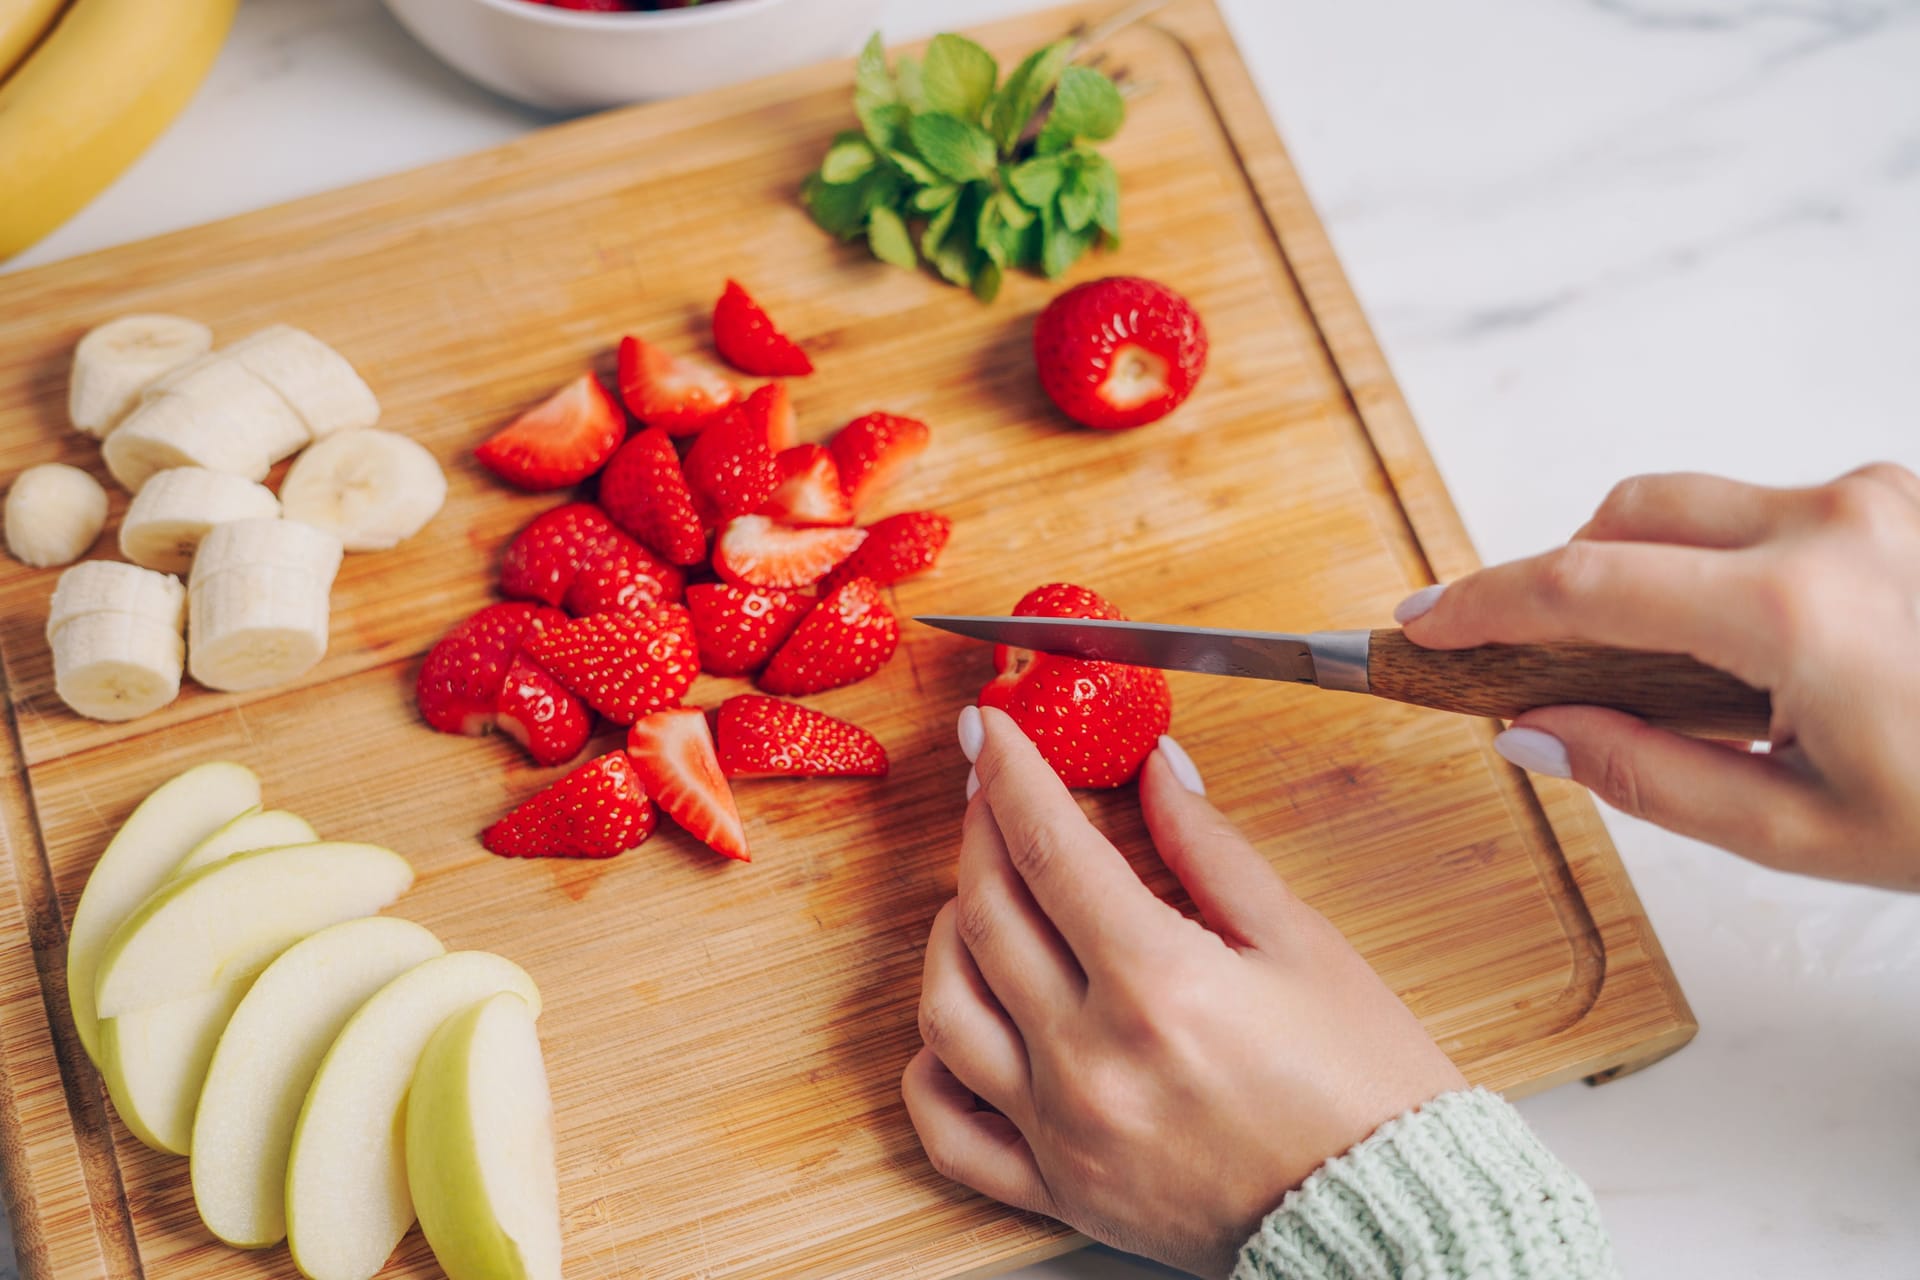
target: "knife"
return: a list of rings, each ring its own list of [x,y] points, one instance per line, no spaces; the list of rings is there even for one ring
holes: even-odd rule
[[[1302,683],[1463,714],[1509,719],[1537,707],[1571,704],[1602,706],[1630,713],[1658,726],[1696,737],[1750,741],[1767,739],[1771,715],[1770,695],[1685,655],[1651,653],[1571,642],[1434,650],[1417,647],[1395,628],[1291,634],[1075,618],[922,616],[915,621],[975,639],[1062,655],[1164,669]]]

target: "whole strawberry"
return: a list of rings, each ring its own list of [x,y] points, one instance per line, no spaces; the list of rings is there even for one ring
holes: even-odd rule
[[[1075,286],[1055,298],[1042,312],[1035,327],[1034,348],[1039,377],[1045,392],[1068,417],[1088,427],[1107,430],[1137,427],[1162,419],[1188,398],[1205,368],[1209,344],[1200,316],[1186,299],[1166,286],[1138,277],[1113,277]]]

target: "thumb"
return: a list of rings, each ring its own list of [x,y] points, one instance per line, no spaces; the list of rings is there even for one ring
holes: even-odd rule
[[[1143,818],[1162,860],[1188,893],[1206,926],[1231,944],[1273,951],[1286,939],[1285,918],[1294,899],[1270,864],[1194,786],[1198,779],[1185,753],[1166,737],[1145,762],[1139,783]]]

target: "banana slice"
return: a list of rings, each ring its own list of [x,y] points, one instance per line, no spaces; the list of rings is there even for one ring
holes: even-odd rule
[[[316,580],[322,592],[329,590],[340,565],[343,550],[336,534],[290,519],[255,518],[217,524],[204,538],[196,554],[189,581],[189,589],[228,572],[244,568],[269,568],[295,572]]]
[[[448,491],[445,476],[432,454],[414,440],[396,433],[370,429],[343,429],[315,443],[296,459],[282,483],[280,498],[286,517],[337,533],[347,552],[386,550],[414,535],[441,509]]]
[[[196,400],[180,395],[164,394],[145,398],[106,440],[102,455],[113,478],[131,493],[137,493],[150,477],[160,471],[187,465],[238,475],[256,482],[264,479],[271,468],[267,437],[225,413],[205,410]]]
[[[111,433],[149,385],[173,370],[206,354],[212,347],[212,333],[206,326],[185,318],[157,313],[124,316],[91,330],[76,344],[69,388],[69,415],[75,427],[90,436],[105,437]]]
[[[154,474],[133,499],[120,525],[119,546],[122,554],[137,565],[164,572],[187,573],[202,539],[214,525],[249,518],[276,518],[281,504],[270,490],[243,477],[196,467],[179,467]]]
[[[85,471],[63,464],[45,464],[29,468],[17,477],[7,493],[4,516],[5,542],[11,555],[33,568],[72,564],[91,548],[105,523],[108,507],[107,495],[99,483]]]
[[[52,595],[46,634],[51,643],[70,622],[92,615],[113,614],[130,616],[179,634],[184,623],[186,591],[176,577],[114,561],[92,560],[77,564],[62,573]]]
[[[128,613],[92,612],[67,621],[54,636],[51,643],[57,695],[75,712],[96,720],[118,722],[140,717],[171,703],[178,695],[185,648],[179,632],[152,619]]]
[[[210,688],[226,691],[254,690],[287,683],[313,668],[325,654],[329,635],[329,590],[326,582],[302,570],[260,565],[247,565],[224,570],[208,579],[196,578],[189,595],[190,671],[195,680]]]
[[[315,440],[339,431],[373,427],[381,411],[372,391],[345,358],[311,333],[286,325],[273,325],[233,344],[225,350],[255,375],[275,389],[299,415]]]
[[[188,399],[200,413],[229,422],[234,428],[256,435],[270,462],[276,462],[303,449],[313,439],[303,419],[272,386],[254,374],[229,348],[204,356],[156,381],[143,396],[143,401],[171,395]]]

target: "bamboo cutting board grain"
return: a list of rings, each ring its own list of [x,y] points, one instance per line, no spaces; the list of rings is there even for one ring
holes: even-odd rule
[[[876,730],[897,764],[885,782],[750,782],[738,788],[756,862],[725,865],[673,830],[611,863],[504,862],[479,848],[477,831],[547,779],[508,742],[441,737],[417,723],[409,695],[419,656],[448,625],[486,602],[503,540],[553,500],[506,493],[471,463],[472,444],[631,331],[694,349],[724,277],[740,277],[808,347],[822,371],[793,385],[804,437],[879,406],[930,420],[934,447],[887,509],[939,508],[956,520],[940,571],[894,590],[899,612],[997,613],[1042,580],[1086,582],[1138,616],[1200,624],[1301,629],[1376,624],[1407,590],[1472,567],[1471,548],[1224,27],[1208,0],[1181,0],[1113,49],[1153,89],[1111,150],[1127,185],[1125,249],[1085,261],[1075,280],[1124,270],[1166,280],[1195,299],[1213,336],[1212,366],[1195,399],[1166,423],[1112,436],[1070,430],[1045,404],[1030,369],[1029,328],[1052,289],[1022,276],[994,307],[827,241],[793,204],[795,185],[850,114],[846,65],[559,127],[489,153],[0,280],[0,477],[57,458],[102,473],[94,448],[64,428],[65,364],[85,328],[125,311],[170,310],[207,320],[224,342],[274,320],[307,326],[345,351],[382,396],[388,425],[426,442],[450,469],[451,500],[425,534],[395,552],[349,558],[336,589],[332,652],[299,687],[233,697],[190,688],[167,712],[123,728],[76,719],[54,698],[42,628],[55,573],[0,567],[0,640],[11,715],[0,864],[0,1165],[29,1277],[290,1277],[285,1249],[247,1254],[215,1244],[195,1220],[184,1162],[146,1151],[119,1125],[75,1042],[63,996],[64,925],[105,838],[146,791],[190,762],[226,756],[260,771],[271,803],[305,814],[325,834],[387,843],[413,860],[419,882],[397,907],[458,947],[496,948],[526,965],[547,996],[541,1028],[556,1096],[569,1276],[944,1276],[987,1273],[1072,1246],[1059,1225],[1003,1210],[942,1181],[926,1165],[897,1099],[897,1075],[913,1050],[920,951],[931,916],[950,893],[965,764],[952,742],[954,715],[990,674],[987,648],[914,627],[881,677],[811,701]],[[1175,730],[1206,772],[1211,793],[1304,895],[1342,926],[1475,1081],[1520,1090],[1639,1066],[1686,1042],[1692,1019],[1592,806],[1569,787],[1524,779],[1491,753],[1489,723],[1293,687],[1174,675]],[[1089,807],[1158,888],[1166,881],[1125,792],[1088,798]],[[1074,10],[988,27],[981,37],[1006,60],[1066,27]],[[435,1274],[416,1232],[385,1274]],[[736,686],[706,679],[695,696],[709,704]]]

